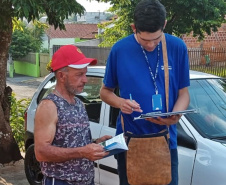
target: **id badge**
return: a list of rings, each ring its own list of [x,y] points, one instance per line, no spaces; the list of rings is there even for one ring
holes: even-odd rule
[[[152,105],[153,111],[160,110],[162,110],[162,98],[161,94],[154,94],[156,95],[152,95]]]

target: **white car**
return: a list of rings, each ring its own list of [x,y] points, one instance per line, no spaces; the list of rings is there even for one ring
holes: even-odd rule
[[[190,71],[191,86],[189,87],[190,99],[190,104],[188,109],[198,108],[199,113],[195,114],[192,113],[182,116],[177,126],[178,132],[179,173],[179,185],[226,185],[226,79],[211,75],[194,71]],[[88,80],[83,93],[77,96],[84,102],[89,118],[93,138],[98,138],[104,135],[115,135],[116,121],[119,109],[111,107],[100,99],[99,91],[102,84],[105,71],[105,66],[97,66],[95,67],[89,67],[87,75]],[[25,145],[26,149],[25,164],[25,171],[27,178],[31,185],[41,184],[42,175],[40,171],[39,164],[36,160],[34,153],[34,141],[33,137],[34,123],[34,117],[37,106],[41,99],[54,89],[56,81],[53,72],[47,76],[47,77],[40,85],[34,95],[25,115],[25,126],[26,130]],[[111,156],[95,162],[95,180],[96,184],[107,185],[118,185],[119,183],[117,172],[117,167],[116,160]]]

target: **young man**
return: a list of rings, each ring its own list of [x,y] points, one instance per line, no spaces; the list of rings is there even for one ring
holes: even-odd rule
[[[119,116],[123,115],[124,123],[124,132],[130,131],[134,134],[143,134],[156,133],[166,128],[166,125],[169,126],[170,140],[170,145],[172,172],[172,182],[169,184],[178,185],[178,165],[177,142],[177,137],[176,124],[182,115],[177,115],[166,118],[151,118],[144,120],[133,121],[133,118],[138,116],[142,113],[152,112],[156,110],[152,102],[161,101],[162,105],[161,112],[166,112],[166,103],[165,92],[163,59],[162,46],[162,36],[165,34],[168,56],[169,80],[169,111],[178,111],[185,110],[189,103],[189,95],[187,87],[190,85],[189,76],[189,65],[186,45],[182,40],[174,36],[162,32],[167,24],[165,7],[157,0],[143,0],[136,6],[134,14],[134,24],[131,26],[134,33],[116,43],[112,48],[107,62],[106,71],[101,92],[101,98],[108,104],[121,110]],[[123,153],[116,156],[118,163],[118,169],[120,180],[120,185],[128,185],[126,173],[125,156]],[[117,120],[117,130],[116,134],[122,133],[121,119]],[[120,90],[120,98],[114,94],[114,90],[118,86]],[[131,93],[133,101],[129,98]]]
[[[71,184],[76,185],[94,185],[94,165],[92,161],[100,159],[107,155],[108,153],[104,151],[102,146],[91,142],[91,135],[88,116],[86,112],[83,104],[75,95],[82,92],[87,79],[86,75],[87,71],[87,67],[90,63],[93,65],[97,63],[96,59],[86,58],[82,52],[75,46],[71,45],[63,46],[53,55],[51,67],[55,74],[57,82],[56,85],[55,90],[43,100],[42,100],[37,109],[35,117],[35,127],[34,131],[35,143],[35,152],[37,160],[40,161],[41,166],[41,170],[44,176],[43,183],[45,185],[67,185]],[[105,140],[111,138],[111,136],[105,136],[99,138],[97,143]]]

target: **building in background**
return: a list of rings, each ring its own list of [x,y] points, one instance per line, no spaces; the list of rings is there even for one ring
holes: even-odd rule
[[[79,23],[92,23],[97,24],[104,21],[109,20],[112,16],[112,14],[104,12],[85,12],[84,14],[80,16],[77,13],[76,17],[76,21]]]
[[[93,45],[97,46],[99,44],[99,40],[94,36],[98,34],[98,29],[97,24],[88,24],[70,23],[66,23],[65,26],[66,30],[60,30],[58,27],[55,31],[54,26],[50,26],[45,32],[44,36],[43,37],[43,48],[46,48],[50,50],[51,52],[51,47],[52,49],[53,45],[61,45],[72,44],[76,45],[76,43],[85,42],[83,41],[88,41],[92,40],[91,44],[89,45]]]

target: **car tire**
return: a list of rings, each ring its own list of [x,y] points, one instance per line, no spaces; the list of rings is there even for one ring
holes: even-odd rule
[[[33,144],[29,146],[26,152],[25,157],[24,164],[25,168],[25,172],[27,179],[30,184],[31,185],[40,185],[42,184],[43,174],[41,172],[40,165],[35,156],[34,148],[34,144]]]

